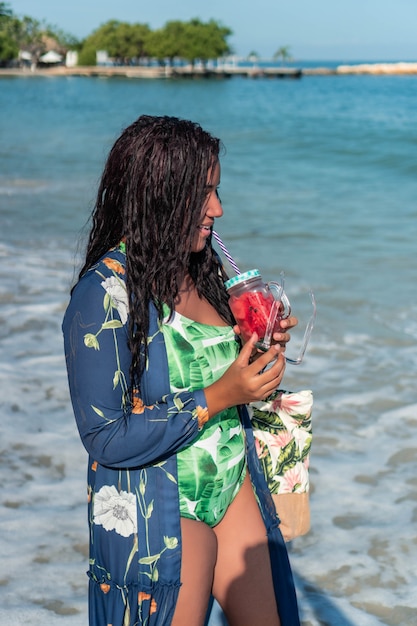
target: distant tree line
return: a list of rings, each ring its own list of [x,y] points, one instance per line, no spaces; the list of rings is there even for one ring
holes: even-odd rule
[[[167,22],[162,28],[153,30],[146,24],[121,22],[117,20],[111,20],[99,27],[83,40],[79,40],[55,27],[26,16],[20,19],[14,15],[9,3],[0,2],[0,65],[6,65],[15,61],[21,51],[29,53],[34,63],[38,62],[42,54],[51,49],[63,55],[69,50],[76,50],[78,54],[78,64],[83,65],[96,65],[96,51],[106,51],[114,63],[122,65],[142,63],[155,58],[161,65],[173,63],[176,58],[193,64],[198,60],[204,65],[210,60],[232,53],[227,39],[233,32],[213,19],[205,23],[196,18],[186,22],[176,20]]]
[[[84,65],[95,65],[96,50],[105,50],[112,59],[118,64],[138,63],[142,60],[152,58],[157,60],[161,65],[170,64],[177,58],[185,60],[193,65],[197,59],[204,64],[208,61],[231,53],[231,49],[226,40],[232,33],[230,29],[221,25],[214,20],[204,23],[196,18],[187,22],[177,21],[169,21],[161,29],[151,30],[147,24],[131,24],[114,20],[109,21],[101,26],[83,41],[79,53],[79,64]]]
[[[60,30],[59,28],[50,26],[44,21],[39,21],[33,18],[25,16],[21,19],[17,18],[10,7],[9,3],[4,2],[0,2],[0,65],[6,65],[14,61],[18,58],[19,52],[23,51],[29,53],[36,63],[42,54],[52,47],[59,53],[64,54],[70,49],[79,49],[80,43],[76,38]]]

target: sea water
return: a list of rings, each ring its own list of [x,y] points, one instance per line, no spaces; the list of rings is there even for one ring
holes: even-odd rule
[[[286,291],[300,320],[287,353],[296,354],[310,311],[309,288],[316,294],[317,322],[302,366],[288,365],[283,387],[293,390],[307,388],[314,390],[313,445],[311,456],[311,532],[288,545],[304,626],[413,626],[417,618],[417,587],[415,569],[417,558],[417,382],[417,78],[412,76],[306,76],[299,80],[233,78],[229,80],[146,80],[32,77],[0,79],[0,622],[11,625],[23,623],[80,626],[87,622],[86,571],[88,566],[85,475],[87,458],[77,433],[69,401],[60,325],[88,233],[86,226],[107,152],[122,129],[141,114],[166,114],[193,119],[222,139],[224,145],[220,192],[225,214],[215,227],[242,271],[257,267],[267,281],[285,272]]]

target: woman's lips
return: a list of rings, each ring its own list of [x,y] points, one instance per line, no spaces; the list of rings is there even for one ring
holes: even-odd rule
[[[212,225],[200,225],[198,228],[202,235],[208,235],[211,233]]]

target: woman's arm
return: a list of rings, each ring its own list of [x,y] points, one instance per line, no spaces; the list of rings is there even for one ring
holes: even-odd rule
[[[102,271],[101,264],[98,269],[90,271],[75,288],[63,322],[64,341],[70,392],[76,421],[83,444],[91,456],[101,464],[112,467],[135,467],[157,462],[174,453],[191,442],[196,437],[201,419],[206,414],[206,399],[202,390],[172,394],[169,390],[169,379],[161,385],[162,393],[147,406],[137,396],[132,404],[127,396],[130,385],[129,371],[131,355],[128,345],[127,320],[127,296],[124,282],[120,273]],[[150,362],[148,376],[163,377],[167,367],[166,362]]]

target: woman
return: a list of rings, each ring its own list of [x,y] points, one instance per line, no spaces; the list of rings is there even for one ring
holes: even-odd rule
[[[297,626],[299,622],[292,576],[274,508],[256,457],[249,419],[243,405],[266,397],[280,385],[285,367],[282,346],[290,339],[287,330],[297,322],[294,318],[282,322],[282,332],[275,335],[276,344],[254,360],[256,335],[240,350],[224,284],[225,276],[210,243],[213,224],[223,213],[217,190],[220,182],[219,141],[196,124],[170,117],[142,116],[122,133],[110,152],[99,187],[85,260],[63,322],[70,393],[80,435],[89,455],[88,482],[90,541],[89,617],[91,626],[160,625],[203,626],[211,593],[223,608],[230,626]]]

